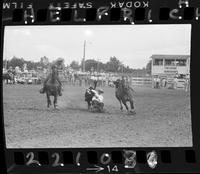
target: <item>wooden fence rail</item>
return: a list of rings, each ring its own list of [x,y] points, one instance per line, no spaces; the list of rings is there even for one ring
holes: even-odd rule
[[[131,80],[131,84],[134,86],[150,86],[151,88],[152,84],[152,78],[150,77],[132,77]]]

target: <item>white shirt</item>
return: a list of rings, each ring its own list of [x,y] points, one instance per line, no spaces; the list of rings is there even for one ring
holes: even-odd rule
[[[95,100],[99,102],[103,103],[103,98],[104,100],[103,95],[99,94],[98,93],[97,91],[93,90],[91,91],[94,92],[95,95],[93,96],[92,100]]]
[[[97,80],[97,77],[95,76],[91,76],[92,81],[93,80]]]
[[[160,79],[158,78],[155,79],[156,82],[160,82]]]

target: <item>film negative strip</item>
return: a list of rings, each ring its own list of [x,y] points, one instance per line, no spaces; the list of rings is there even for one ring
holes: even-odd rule
[[[198,81],[200,49],[200,2],[193,0],[130,0],[123,1],[115,0],[87,1],[59,0],[55,1],[45,0],[3,0],[2,5],[1,62],[2,74],[1,87],[2,141],[4,154],[5,170],[9,173],[121,173],[200,172],[200,133],[199,129],[200,121],[198,107],[199,85]]]

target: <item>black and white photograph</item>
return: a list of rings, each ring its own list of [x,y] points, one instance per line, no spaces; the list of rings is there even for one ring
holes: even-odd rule
[[[192,147],[192,133],[190,91],[191,24],[163,24],[161,25],[65,25],[5,26],[4,30],[3,53],[3,112],[6,144],[6,148],[78,148],[129,147]]]

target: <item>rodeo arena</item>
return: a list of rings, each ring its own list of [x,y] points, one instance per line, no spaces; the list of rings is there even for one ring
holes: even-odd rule
[[[46,148],[85,147],[125,147],[176,146],[192,146],[190,98],[190,55],[159,55],[153,54],[146,59],[151,61],[151,71],[149,74],[143,69],[136,70],[135,73],[111,72],[103,72],[97,69],[91,69],[91,71],[85,71],[84,59],[83,66],[78,71],[69,66],[60,68],[59,60],[53,64],[49,64],[48,68],[37,67],[36,69],[28,69],[25,63],[21,69],[19,66],[13,67],[4,66],[3,71],[3,87],[4,115],[6,138],[6,144],[8,148]],[[49,83],[58,80],[62,83],[52,86]]]

